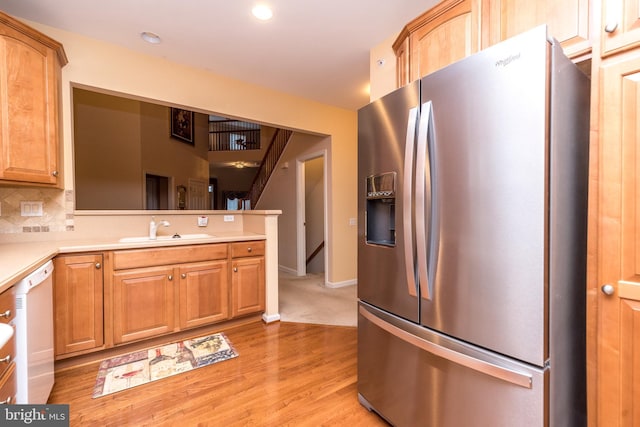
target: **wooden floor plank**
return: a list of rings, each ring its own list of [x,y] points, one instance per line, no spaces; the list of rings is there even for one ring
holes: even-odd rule
[[[66,403],[70,405],[70,426],[98,425],[105,426],[347,426],[387,426],[383,420],[360,405],[357,398],[357,332],[355,327],[333,326],[280,322],[267,325],[259,322],[223,330],[238,353],[239,357],[96,399],[91,398],[99,363],[94,363],[58,372],[49,403]]]

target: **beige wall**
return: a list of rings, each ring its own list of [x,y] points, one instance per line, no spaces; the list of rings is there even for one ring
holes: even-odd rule
[[[370,52],[370,100],[373,101],[396,89],[396,59],[392,46],[398,35],[394,34],[378,45],[372,48]],[[379,61],[383,61],[381,65]]]
[[[201,69],[192,68],[169,62],[161,58],[148,56],[33,22],[28,23],[63,44],[69,60],[62,74],[62,109],[65,182],[65,189],[74,189],[70,88],[72,83],[114,91],[191,108],[197,111],[217,113],[306,132],[329,136],[331,147],[329,153],[328,232],[329,280],[336,282],[356,280],[356,227],[349,224],[349,219],[356,217],[357,116],[355,111],[350,111],[307,100],[216,75]]]
[[[298,238],[297,233],[297,222],[298,207],[296,181],[296,164],[299,159],[312,154],[330,150],[331,142],[329,137],[316,136],[306,134],[294,133],[281,157],[277,166],[256,208],[268,210],[277,206],[282,212],[279,218],[279,259],[280,267],[293,273],[297,273]],[[327,280],[332,281],[328,276]],[[348,278],[341,281],[352,279]]]

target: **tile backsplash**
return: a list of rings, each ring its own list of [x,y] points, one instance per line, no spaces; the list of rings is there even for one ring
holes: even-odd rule
[[[23,233],[69,231],[74,230],[74,202],[73,191],[46,188],[12,187],[0,187],[0,233]],[[42,216],[21,216],[21,202],[43,202]]]

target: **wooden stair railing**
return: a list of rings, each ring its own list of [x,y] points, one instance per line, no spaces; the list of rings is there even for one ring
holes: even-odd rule
[[[324,247],[325,242],[323,240],[319,245],[306,260],[306,264],[309,264],[318,254]]]
[[[285,129],[277,129],[273,136],[270,144],[260,165],[249,190],[246,197],[250,202],[250,208],[254,209],[273,171],[293,132]]]

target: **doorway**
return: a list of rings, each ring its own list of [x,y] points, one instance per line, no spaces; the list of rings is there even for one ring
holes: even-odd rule
[[[327,186],[326,179],[326,151],[322,151],[297,159],[298,215],[298,249],[297,270],[299,276],[304,276],[308,273],[325,274],[327,258],[325,249],[327,236],[326,229],[326,190]]]
[[[156,210],[169,210],[169,190],[170,186],[169,184],[170,178],[163,176],[146,173],[145,176],[145,209]]]

